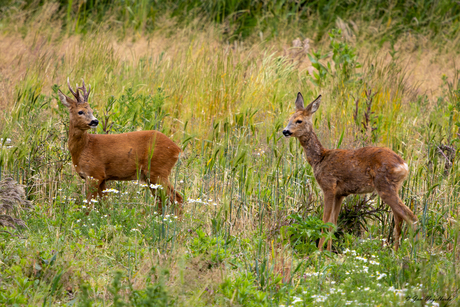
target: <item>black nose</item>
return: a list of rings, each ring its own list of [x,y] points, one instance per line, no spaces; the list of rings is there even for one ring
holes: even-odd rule
[[[89,125],[95,127],[98,125],[99,121],[96,119],[94,120],[92,120]]]
[[[286,136],[290,136],[292,133],[288,130],[283,130],[283,134]]]

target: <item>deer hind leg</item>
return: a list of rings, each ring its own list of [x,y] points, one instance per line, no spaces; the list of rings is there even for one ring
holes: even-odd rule
[[[335,197],[333,193],[328,192],[324,192],[324,198],[323,219],[323,223],[332,222],[331,217],[333,211],[334,203],[334,199]],[[326,238],[321,238],[318,245],[320,252],[321,250],[322,252],[325,239]],[[330,251],[331,245],[329,242],[331,243],[331,241],[328,242],[328,247],[327,249]]]
[[[395,225],[394,230],[394,241],[395,239],[394,246],[394,250],[397,251],[399,247],[402,224],[404,220],[398,215],[394,213],[393,212],[394,216]]]
[[[379,195],[385,203],[389,205],[393,212],[395,224],[394,233],[394,239],[395,241],[394,246],[395,252],[399,247],[399,240],[401,232],[402,222],[405,221],[412,227],[414,227],[414,223],[418,220],[414,214],[402,201],[399,197],[397,193],[397,189],[393,187],[388,187],[390,188],[377,189]]]
[[[181,195],[176,191],[175,190],[172,185],[167,178],[168,177],[151,175],[150,178],[150,182],[156,184],[160,184],[163,188],[167,194],[171,202],[171,203],[176,205],[176,215],[180,216],[182,213],[182,207],[183,199]],[[151,191],[154,196],[158,195],[157,194],[157,190],[152,188],[151,187]],[[160,198],[159,200],[159,210],[161,213],[162,209],[162,203]]]

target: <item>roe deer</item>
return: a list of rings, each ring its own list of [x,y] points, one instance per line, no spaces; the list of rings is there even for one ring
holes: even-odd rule
[[[304,150],[308,163],[312,166],[316,180],[323,191],[324,199],[324,206],[323,221],[336,224],[343,199],[350,194],[364,194],[376,191],[383,201],[391,207],[394,217],[394,249],[398,250],[401,230],[403,220],[412,226],[418,219],[413,213],[401,200],[397,194],[408,173],[408,167],[402,158],[388,148],[376,147],[366,147],[354,150],[332,149],[324,148],[313,131],[312,118],[313,113],[318,110],[321,100],[321,94],[305,108],[303,97],[299,91],[295,104],[297,110],[291,117],[287,126],[283,131],[284,136],[298,138]],[[318,243],[321,251],[323,247],[324,238]],[[327,250],[331,250],[331,243],[329,239]]]
[[[106,180],[135,180],[140,179],[155,184],[161,184],[165,189],[172,203],[178,201],[180,213],[183,200],[180,194],[176,192],[168,180],[171,170],[177,161],[181,150],[172,140],[162,133],[154,130],[133,132],[111,135],[90,134],[86,131],[98,125],[98,120],[93,116],[93,112],[88,103],[88,99],[91,89],[90,84],[87,92],[84,81],[81,87],[77,87],[75,92],[67,79],[68,88],[75,98],[75,100],[68,97],[59,90],[58,94],[61,102],[69,109],[70,118],[68,147],[71,154],[73,164],[80,177],[87,180],[88,186],[87,200],[89,201],[97,195],[102,196],[102,191],[106,189]],[[161,202],[158,207],[161,211]],[[151,188],[152,194],[155,190]]]

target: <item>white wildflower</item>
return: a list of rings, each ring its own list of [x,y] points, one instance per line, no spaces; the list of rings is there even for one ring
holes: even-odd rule
[[[118,190],[111,188],[109,189],[103,190],[102,193],[113,193],[117,194],[120,193]]]
[[[312,298],[316,301],[314,302],[322,302],[326,301],[327,297],[328,296],[314,295],[310,297]]]
[[[383,273],[381,273],[378,277],[377,275],[377,280],[379,280],[387,276],[387,274]]]
[[[365,258],[358,256],[357,255],[356,259],[366,262],[367,262],[369,261]]]
[[[153,189],[163,189],[163,187],[159,184],[150,184],[150,188]]]

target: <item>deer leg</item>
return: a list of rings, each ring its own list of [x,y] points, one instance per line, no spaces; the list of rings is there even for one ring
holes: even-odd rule
[[[105,190],[106,190],[106,182],[105,180],[101,180],[98,187],[98,194],[101,198],[105,195],[101,192]]]
[[[328,192],[324,192],[324,196],[323,221],[324,223],[331,222],[331,215],[333,208],[334,203],[334,199],[335,197],[333,193]],[[321,238],[318,246],[320,251],[324,250],[323,249],[324,242],[325,238]],[[330,252],[329,242],[328,244],[328,249]]]
[[[337,225],[337,222],[341,207],[342,202],[344,198],[344,196],[339,195],[335,195],[333,207],[330,220],[334,225]],[[328,245],[328,249],[330,252],[332,245],[332,240],[329,240]]]
[[[161,184],[158,179],[158,177],[155,177],[151,176],[149,182],[149,188],[151,192],[154,199],[158,201],[158,213],[161,214],[162,214],[162,201],[160,196],[158,192],[158,188],[153,188],[152,189],[151,184],[157,185],[158,184],[162,185]]]
[[[102,199],[103,195],[102,191],[106,189],[106,182],[104,179],[100,179],[88,178],[87,181],[88,189],[87,198],[87,202],[90,203],[92,199],[97,199],[95,198],[99,195]]]
[[[334,204],[332,213],[331,217],[331,221],[333,224],[337,225],[337,222],[341,207],[344,198],[345,198],[344,196],[336,195],[334,200]]]
[[[97,195],[98,195],[99,185],[99,180],[92,178],[87,178],[86,182],[87,184],[87,200],[88,204],[90,203],[92,199],[96,199]]]
[[[418,219],[413,213],[402,201],[399,197],[397,193],[396,189],[386,189],[384,190],[378,190],[378,193],[384,202],[390,206],[393,212],[395,223],[394,234],[395,238],[395,242],[394,246],[395,252],[399,247],[399,239],[401,231],[401,226],[403,221],[406,221],[410,226],[414,228],[414,224]]]
[[[394,229],[394,241],[395,239],[394,246],[394,250],[397,251],[399,247],[400,242],[400,238],[402,226],[403,219],[394,212],[393,212],[395,224]]]
[[[175,212],[177,216],[181,216],[182,214],[182,209],[183,199],[181,195],[176,191],[175,190],[172,185],[167,179],[163,179],[163,184],[166,188],[166,190],[170,199],[171,203],[174,204],[175,208]]]
[[[160,184],[165,190],[172,204],[178,204],[178,206],[175,211],[176,211],[176,215],[180,216],[182,213],[182,207],[183,199],[181,195],[176,191],[175,191],[173,187],[167,178],[162,177],[158,176],[151,176],[150,181],[151,182],[155,184]],[[151,187],[151,191],[154,196],[157,195],[157,190],[152,188]],[[161,213],[162,209],[162,205],[161,200],[160,198],[159,205],[159,210]]]

